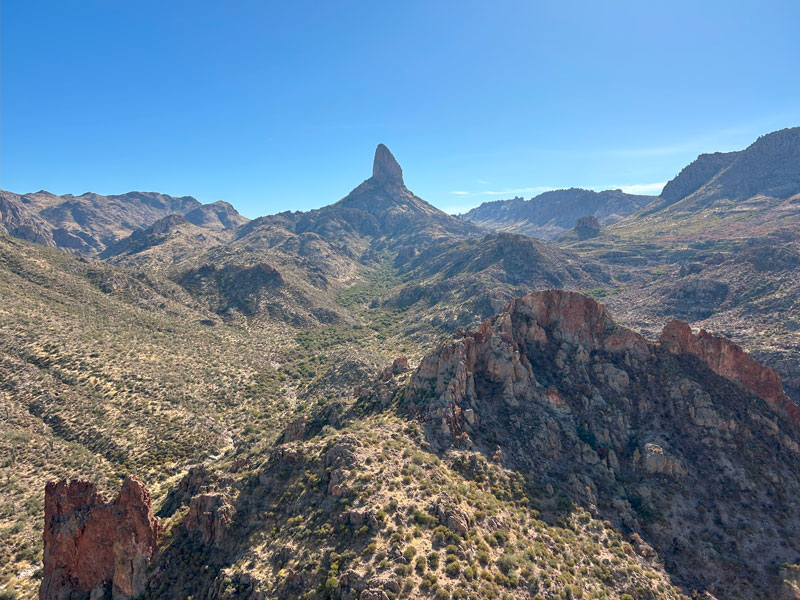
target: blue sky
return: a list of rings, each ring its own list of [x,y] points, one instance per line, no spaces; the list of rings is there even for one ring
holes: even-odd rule
[[[503,2],[346,2],[82,0],[3,0],[0,10],[0,187],[20,193],[45,189],[57,193],[151,191],[194,196],[204,202],[226,199],[249,217],[286,210],[308,209],[335,202],[369,175],[375,144],[385,142],[402,164],[407,185],[421,197],[452,213],[487,201],[562,187],[617,188],[654,192],[699,153],[744,148],[762,133],[800,124],[800,47],[797,43],[800,3],[795,1]]]

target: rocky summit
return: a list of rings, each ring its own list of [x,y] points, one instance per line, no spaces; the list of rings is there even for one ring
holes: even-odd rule
[[[246,599],[433,600],[523,599],[756,600],[800,598],[800,345],[800,238],[798,230],[797,128],[766,135],[740,151],[701,155],[672,179],[658,197],[569,189],[482,205],[461,218],[445,213],[407,188],[399,162],[384,144],[366,150],[364,179],[342,198],[309,211],[286,211],[247,220],[230,204],[145,192],[112,195],[0,194],[0,598]]]
[[[389,181],[403,184],[403,180],[402,169],[391,152],[385,145],[381,143],[377,146],[373,164],[373,179],[380,181]]]

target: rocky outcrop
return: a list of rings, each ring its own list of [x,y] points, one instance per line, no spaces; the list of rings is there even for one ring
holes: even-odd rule
[[[442,435],[456,440],[463,431],[469,408],[476,409],[477,399],[475,375],[480,374],[495,391],[495,396],[512,405],[539,400],[551,405],[561,405],[557,391],[547,390],[537,381],[530,361],[524,349],[526,344],[566,343],[577,346],[579,360],[587,363],[591,351],[600,350],[636,361],[646,360],[651,355],[647,342],[635,332],[618,326],[611,320],[605,307],[590,298],[574,292],[551,290],[531,294],[514,300],[502,314],[486,321],[475,331],[449,344],[445,344],[423,359],[410,381],[406,391],[406,399],[415,404],[432,396],[436,399],[427,405],[426,410],[433,413],[433,422],[439,422]],[[610,365],[600,374],[615,387],[625,386],[625,373]],[[474,411],[468,417],[474,419]]]
[[[383,144],[379,144],[376,149],[373,165],[373,177],[375,180],[396,182],[402,184],[403,180],[402,169],[389,149]]]
[[[112,503],[99,493],[93,483],[74,480],[47,483],[45,494],[44,558],[43,578],[39,594],[40,600],[62,600],[66,598],[89,595],[94,599],[104,598],[125,599],[139,596],[146,589],[148,565],[156,550],[159,525],[151,510],[150,494],[137,477],[129,477],[124,480],[118,496]]]
[[[601,225],[597,218],[593,216],[585,216],[577,219],[574,229],[575,233],[580,240],[584,240],[596,237],[600,234]]]
[[[753,392],[775,408],[785,411],[794,422],[800,424],[800,408],[788,398],[782,387],[780,376],[772,369],[762,365],[754,359],[738,345],[723,337],[714,335],[702,329],[697,335],[693,334],[690,325],[682,321],[674,320],[665,326],[660,337],[661,341],[669,351],[675,354],[691,354],[699,358],[712,370],[719,375],[737,383]]]
[[[51,229],[48,224],[30,214],[22,203],[18,201],[18,196],[9,193],[0,191],[0,233],[6,233],[11,236],[49,246],[55,246]]]
[[[238,213],[232,205],[223,201],[216,201],[216,202],[200,206],[185,214],[186,220],[197,226],[218,231],[235,228],[250,222],[247,218]]]
[[[193,497],[190,502],[188,512],[184,522],[187,532],[199,532],[204,544],[220,545],[223,541],[231,523],[234,511],[226,495],[220,492],[209,492]]]

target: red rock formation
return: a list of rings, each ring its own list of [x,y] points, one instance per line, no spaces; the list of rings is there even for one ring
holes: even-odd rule
[[[109,588],[113,599],[131,598],[142,593],[147,584],[146,572],[147,566],[156,549],[158,522],[151,512],[150,495],[139,478],[127,477],[117,497],[112,503],[99,493],[93,483],[78,480],[49,482],[45,490],[44,572],[39,594],[40,600],[55,600],[76,595],[92,594],[92,598],[105,597]]]
[[[476,399],[474,373],[479,372],[496,385],[497,397],[509,402],[526,401],[541,393],[524,348],[526,344],[545,345],[549,338],[576,346],[579,354],[588,358],[587,351],[601,350],[612,354],[625,355],[635,360],[645,360],[651,355],[648,343],[638,334],[615,324],[604,306],[579,293],[556,290],[549,290],[530,294],[512,301],[503,313],[484,322],[475,332],[453,342],[443,344],[433,353],[425,357],[411,378],[406,393],[408,399],[436,397],[436,401],[428,406],[443,433],[454,438],[463,433],[463,417],[468,405],[474,408]],[[546,396],[552,404],[560,404],[558,394]]]
[[[605,307],[591,298],[578,293],[558,290],[547,290],[549,291],[536,292],[514,300],[506,312],[530,318],[540,327],[551,329],[563,340],[575,344],[579,343],[589,348],[599,348],[612,327],[613,323]]]
[[[760,364],[739,346],[726,338],[714,335],[704,330],[694,335],[689,324],[674,319],[665,326],[660,337],[661,341],[669,351],[675,354],[692,354],[698,357],[714,372],[741,385],[753,392],[771,405],[786,412],[793,422],[800,424],[800,407],[790,400],[783,390],[780,377],[773,369]]]

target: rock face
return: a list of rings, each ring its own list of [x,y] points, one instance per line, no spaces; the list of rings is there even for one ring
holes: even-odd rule
[[[574,230],[579,239],[582,240],[590,239],[599,235],[601,229],[601,225],[597,218],[593,216],[586,216],[578,219],[575,225]]]
[[[0,233],[5,233],[9,235],[44,245],[55,246],[53,236],[47,224],[29,213],[25,207],[15,195],[0,192]]]
[[[674,178],[666,184],[660,196],[664,203],[672,204],[694,193],[721,171],[727,168],[741,155],[741,151],[724,153],[702,154],[694,161],[688,165]]]
[[[74,480],[47,483],[45,493],[44,572],[39,594],[40,600],[58,600],[91,594],[92,598],[105,598],[124,599],[136,597],[145,590],[147,583],[147,567],[156,550],[159,523],[151,511],[150,495],[139,478],[127,477],[117,497],[112,503],[98,493],[93,483]]]
[[[572,291],[537,292],[512,301],[505,310],[473,331],[464,331],[422,359],[407,386],[401,407],[422,424],[430,447],[449,456],[467,456],[475,450],[526,478],[531,503],[544,512],[574,503],[637,534],[659,551],[669,573],[687,589],[704,590],[716,598],[775,598],[777,587],[771,565],[794,561],[800,546],[788,548],[783,542],[800,534],[800,522],[794,498],[800,489],[794,474],[800,454],[800,429],[777,377],[728,341],[706,335],[696,340],[685,325],[670,325],[661,344],[646,341],[640,334],[616,324],[603,305]],[[742,535],[732,523],[759,523],[757,532]],[[705,357],[700,362],[688,355],[695,353]],[[745,563],[747,574],[735,569]],[[471,475],[465,457],[464,474]]]
[[[754,393],[776,408],[786,411],[787,415],[796,423],[800,423],[800,408],[789,399],[783,389],[780,377],[774,370],[759,363],[739,346],[727,339],[702,330],[696,335],[692,333],[690,325],[676,319],[666,325],[661,335],[661,341],[674,354],[692,354],[698,357],[717,374],[740,384]]]
[[[186,517],[185,524],[187,530],[199,532],[204,543],[218,545],[223,541],[233,515],[233,508],[224,494],[219,492],[209,492],[193,497],[190,502],[189,511]]]
[[[496,395],[511,405],[534,402],[538,399],[557,406],[562,403],[557,391],[543,388],[536,380],[531,363],[520,349],[519,341],[532,344],[563,343],[579,346],[579,356],[588,360],[588,352],[603,349],[614,354],[627,355],[640,360],[646,359],[650,353],[647,342],[636,333],[615,325],[602,305],[579,293],[551,290],[528,295],[514,300],[500,316],[486,321],[473,333],[425,357],[411,379],[406,392],[407,398],[414,399],[435,394],[439,399],[427,407],[440,423],[442,434],[451,439],[456,439],[463,430],[465,408],[477,409],[476,373],[484,376]],[[605,369],[617,386],[623,386],[623,378],[610,369]]]
[[[383,144],[379,144],[376,149],[373,165],[373,178],[377,180],[386,181],[393,181],[402,184],[403,180],[402,169],[389,149]]]

